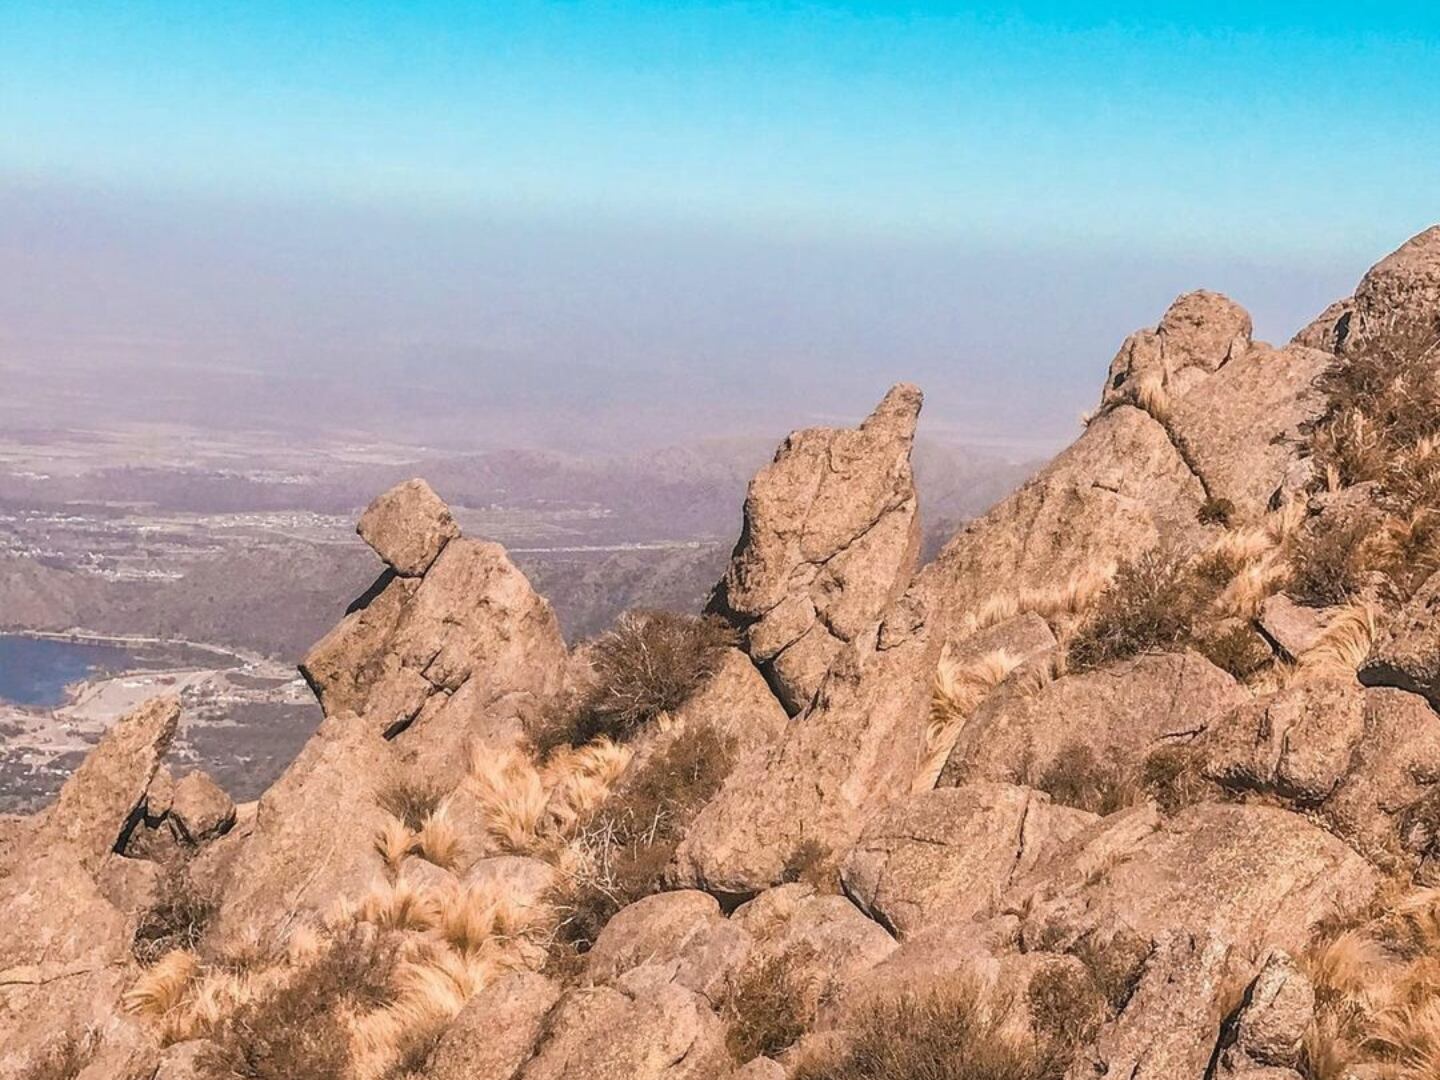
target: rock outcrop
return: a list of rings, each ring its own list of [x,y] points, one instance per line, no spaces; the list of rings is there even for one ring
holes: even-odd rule
[[[895,385],[858,429],[808,429],[792,434],[777,451],[774,461],[753,479],[746,499],[744,527],[724,579],[717,588],[711,606],[744,633],[746,647],[792,715],[811,701],[837,653],[860,635],[905,588],[916,566],[920,537],[918,503],[909,461],[922,397],[917,387]]]
[[[1440,574],[1422,585],[1421,521],[1388,521],[1384,480],[1346,486],[1312,473],[1310,430],[1337,362],[1440,324],[1440,227],[1375,266],[1356,290],[1280,350],[1253,340],[1249,314],[1218,293],[1190,292],[1120,349],[1086,432],[1029,483],[962,531],[917,574],[918,505],[909,465],[921,395],[898,385],[857,429],[799,431],[751,485],[741,538],[709,608],[740,632],[679,695],[587,746],[563,722],[602,667],[566,650],[553,615],[499,546],[463,537],[446,505],[418,479],[384,493],[357,526],[387,569],[303,662],[326,719],[260,803],[237,806],[202,773],[175,779],[163,764],[180,709],[155,701],[118,722],[41,816],[0,821],[0,1074],[22,1076],[68,1036],[85,1035],[74,1080],[199,1079],[220,1043],[258,1034],[246,1010],[270,992],[315,1032],[358,1073],[435,1080],[783,1080],[809,1056],[843,1053],[883,1004],[908,995],[969,1010],[976,1042],[1058,1052],[1071,1080],[1299,1080],[1331,1039],[1339,1076],[1376,1076],[1374,1055],[1410,1052],[1398,1038],[1438,955],[1432,936],[1440,861]],[[1323,608],[1298,572],[1328,531],[1359,521],[1405,554],[1409,578],[1368,566]],[[1131,634],[1101,659],[1077,659],[1103,593],[1137,590],[1135,622],[1163,622],[1180,600],[1232,637]],[[1114,566],[1156,550],[1175,554],[1185,592],[1147,595]],[[1345,1004],[1370,976],[1411,996]],[[1385,1035],[1335,1039],[1336,1023],[1367,1024],[1383,1011]],[[669,752],[697,730],[719,737],[676,766]],[[335,999],[323,1004],[307,978],[334,961]],[[1411,891],[1378,921],[1368,914],[1399,886]]]

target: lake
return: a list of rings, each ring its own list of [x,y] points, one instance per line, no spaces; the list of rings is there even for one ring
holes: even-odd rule
[[[4,634],[0,634],[0,700],[28,707],[51,708],[66,704],[66,686],[93,676],[129,670],[144,665],[142,659],[134,652],[123,646]]]

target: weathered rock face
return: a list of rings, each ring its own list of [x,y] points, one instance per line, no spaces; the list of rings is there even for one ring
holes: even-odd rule
[[[569,1080],[581,1076],[595,1080],[709,1080],[728,1071],[731,1063],[725,1050],[723,1025],[702,997],[677,985],[667,985],[630,994],[613,987],[580,988],[565,996],[547,1019],[548,1036],[519,1075],[525,1080]]]
[[[228,888],[213,931],[223,943],[250,934],[268,935],[302,917],[314,918],[341,897],[357,897],[383,873],[374,840],[384,820],[378,796],[393,776],[393,754],[379,733],[349,714],[328,717],[280,779],[262,796],[252,832],[227,872]]]
[[[398,575],[417,578],[426,572],[449,541],[458,537],[461,533],[449,509],[424,480],[412,479],[396,486],[375,499],[360,518],[356,531]]]
[[[1392,689],[1364,689],[1350,682],[1337,680],[1293,686],[1237,708],[1216,723],[1197,745],[1206,775],[1232,790],[1253,790],[1287,802],[1298,811],[1306,812],[1378,866],[1410,872],[1419,865],[1428,876],[1440,851],[1440,839],[1428,824],[1440,774],[1440,720],[1419,696]]]
[[[1405,606],[1384,624],[1369,658],[1358,674],[1361,682],[1370,686],[1391,686],[1425,696],[1432,706],[1440,709],[1440,572],[1427,580]]]
[[[1206,491],[1175,448],[1165,429],[1145,411],[1121,404],[1098,416],[1078,439],[1029,482],[982,517],[966,526],[918,577],[925,594],[948,621],[995,594],[1026,588],[1059,588],[1083,572],[1141,554],[1163,542],[1179,544],[1198,530],[1197,515],[1206,499]]]
[[[846,891],[868,913],[899,936],[907,937],[939,918],[964,920],[990,906],[1015,877],[1032,869],[1050,847],[1069,839],[1097,817],[1090,813],[1053,805],[1047,796],[1028,788],[1005,784],[981,783],[925,792],[898,801],[872,819],[841,869]]]
[[[1398,340],[1415,333],[1433,333],[1440,310],[1440,226],[1434,226],[1407,241],[1403,246],[1370,269],[1351,298],[1333,304],[1295,339],[1342,355],[1372,345]]]
[[[941,787],[978,779],[1035,783],[1085,750],[1094,764],[1133,773],[1157,746],[1188,741],[1247,696],[1233,678],[1194,653],[1142,656],[1099,670],[1060,678],[1035,690],[1021,683],[1004,685],[982,704],[960,735],[939,780]]]
[[[1255,518],[1264,512],[1282,489],[1294,495],[1300,485],[1292,479],[1302,426],[1316,416],[1323,405],[1313,382],[1334,359],[1329,353],[1296,345],[1277,350],[1261,344],[1234,358],[1192,390],[1175,397],[1163,422],[1213,500],[1229,500],[1241,517]]]
[[[352,711],[375,730],[392,737],[414,724],[415,730],[399,747],[422,769],[454,773],[467,741],[517,737],[521,719],[559,688],[567,653],[550,605],[536,594],[499,545],[449,536],[449,514],[429,490],[403,485],[372,505],[370,525],[361,532],[375,543],[378,554],[422,575],[410,578],[391,569],[307,655],[301,667],[329,716]],[[422,547],[433,561],[411,554],[417,532],[429,538]]]
[[[731,774],[714,800],[700,813],[677,852],[669,874],[676,884],[743,898],[785,880],[797,857],[810,853],[842,852],[857,838],[868,816],[908,790],[920,757],[923,723],[940,643],[928,634],[923,611],[906,598],[896,604],[883,624],[843,647],[812,705],[789,725],[782,739],[767,753],[742,762]]]
[[[1298,815],[1275,808],[1204,803],[1163,820],[1138,812],[1113,815],[1067,845],[1062,853],[1012,888],[1004,902],[1008,909],[1026,911],[1020,934],[1027,943],[1045,942],[1047,948],[1066,948],[1083,937],[1102,942],[1123,934],[1153,941],[1170,932],[1207,936],[1246,952],[1264,945],[1298,950],[1306,944],[1313,927],[1330,913],[1364,903],[1379,880],[1375,870],[1345,844]]]
[[[73,846],[86,870],[93,874],[114,849],[124,833],[144,811],[146,793],[173,738],[180,716],[180,704],[177,698],[156,698],[118,720],[65,784],[46,814],[35,844],[61,843]]]
[[[529,1058],[544,1031],[546,1017],[560,996],[560,988],[543,976],[528,972],[517,972],[498,979],[470,1000],[440,1040],[424,1074],[430,1080],[512,1080]]]
[[[918,504],[909,461],[922,397],[918,389],[904,384],[895,386],[858,430],[808,429],[791,435],[777,452],[774,462],[755,476],[746,499],[744,527],[725,577],[717,589],[711,607],[744,631],[746,648],[792,714],[812,699],[833,658],[905,590],[919,554]]]
[[[1206,933],[1167,932],[1160,937],[1146,962],[1135,993],[1120,1016],[1103,1030],[1096,1041],[1093,1075],[1111,1080],[1166,1080],[1183,1077],[1204,1077],[1221,1019],[1220,1004],[1226,982],[1233,970],[1232,948],[1225,939]]]

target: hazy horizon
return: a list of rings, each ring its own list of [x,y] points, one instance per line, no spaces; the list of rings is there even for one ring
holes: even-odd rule
[[[1258,336],[1281,342],[1438,213],[1436,14],[1402,4],[1368,13],[1363,34],[1336,7],[1167,3],[1141,5],[743,4],[369,4],[208,4],[203,17],[141,2],[114,9],[17,3],[0,16],[0,373],[36,392],[0,414],[0,424],[128,416],[234,428],[337,430],[474,447],[538,446],[580,450],[756,434],[862,414],[894,380],[913,379],[927,390],[926,433],[1024,456],[1051,452],[1072,438],[1120,341],[1192,287],[1222,290],[1252,310]]]

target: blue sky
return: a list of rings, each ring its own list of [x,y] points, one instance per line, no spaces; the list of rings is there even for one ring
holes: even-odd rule
[[[1160,0],[1112,4],[491,3],[49,2],[0,2],[0,183],[14,189],[203,207],[270,206],[299,220],[330,213],[405,215],[443,233],[448,221],[588,232],[600,224],[687,258],[686,245],[739,242],[877,246],[884,251],[946,248],[1046,260],[1133,258],[1269,267],[1298,274],[1290,321],[1315,302],[1315,279],[1353,281],[1367,264],[1440,216],[1440,4],[1273,4]],[[1173,283],[1157,271],[1157,296]]]

